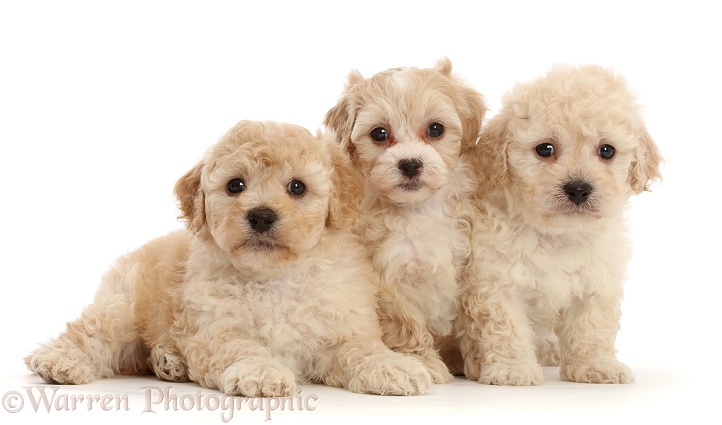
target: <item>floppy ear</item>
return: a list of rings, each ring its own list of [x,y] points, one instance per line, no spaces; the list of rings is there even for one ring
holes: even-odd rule
[[[470,149],[474,149],[478,139],[481,125],[487,110],[483,97],[479,92],[472,88],[467,86],[461,79],[452,76],[452,62],[446,57],[442,57],[436,64],[436,71],[449,78],[455,84],[460,95],[456,100],[456,106],[462,122],[462,141],[464,146]]]
[[[634,158],[630,168],[630,185],[636,195],[646,190],[649,190],[649,186],[655,179],[661,179],[659,168],[662,158],[658,148],[643,125],[639,132],[639,144],[633,152]]]
[[[200,162],[176,182],[174,192],[179,202],[179,207],[181,212],[180,219],[185,220],[188,228],[193,234],[197,233],[202,229],[206,222],[205,213],[205,204],[203,191],[200,189],[201,175],[204,163]]]
[[[480,134],[481,126],[487,110],[483,96],[475,90],[467,87],[462,88],[463,101],[459,111],[462,124],[462,141],[465,147],[469,149],[475,150],[478,138]]]
[[[353,226],[360,216],[360,203],[364,196],[363,176],[352,164],[346,152],[334,141],[335,135],[331,132],[328,134],[320,137],[329,150],[332,164],[334,169],[331,178],[332,187],[326,226],[335,229],[344,229]]]
[[[355,85],[364,80],[363,76],[359,72],[354,70],[349,75],[346,87],[336,105],[327,112],[324,119],[324,125],[333,130],[337,137],[338,141],[351,156],[355,158],[355,149],[351,141],[351,135],[356,117],[356,106],[351,103],[354,96],[352,89]]]
[[[494,185],[502,185],[508,180],[509,176],[507,157],[507,150],[511,136],[508,130],[508,124],[512,113],[509,108],[504,108],[500,113],[490,120],[482,130],[476,150],[476,155],[483,174],[488,182]]]

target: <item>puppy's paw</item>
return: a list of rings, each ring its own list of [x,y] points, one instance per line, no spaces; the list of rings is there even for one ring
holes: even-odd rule
[[[621,384],[626,384],[634,382],[634,375],[630,368],[622,363],[613,358],[606,358],[604,359],[595,359],[584,362],[579,362],[562,364],[560,368],[560,376],[562,380],[583,383],[598,383]]]
[[[27,356],[24,360],[29,370],[39,375],[47,384],[83,384],[95,381],[100,375],[94,370],[90,356],[73,346],[57,346],[54,344],[49,344],[39,348],[38,350]]]
[[[540,341],[538,344],[537,351],[537,361],[543,366],[559,366],[560,362],[560,353],[558,340],[555,338],[551,338]]]
[[[480,372],[479,382],[485,384],[511,386],[526,386],[541,385],[543,382],[543,370],[537,363],[505,363],[497,362],[494,363],[482,365]]]
[[[376,353],[365,358],[357,368],[354,376],[349,383],[349,388],[352,392],[385,395],[419,395],[425,393],[430,387],[432,383],[431,376],[422,362],[413,357],[389,351],[388,353]]]
[[[155,346],[151,351],[150,361],[152,369],[159,378],[166,381],[177,382],[184,382],[188,381],[187,367],[181,355],[174,351],[165,347]]]
[[[228,367],[221,376],[220,390],[229,395],[239,395],[247,397],[269,397],[290,396],[295,389],[295,378],[293,372],[274,359],[270,358],[254,358],[237,362]]]
[[[412,357],[417,358],[423,363],[431,377],[434,384],[445,384],[454,382],[454,378],[446,365],[439,357],[430,355],[426,356],[412,355]]]

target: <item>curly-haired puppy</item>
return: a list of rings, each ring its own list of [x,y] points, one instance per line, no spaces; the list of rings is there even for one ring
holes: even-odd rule
[[[595,383],[631,383],[634,378],[629,368],[616,359],[615,349],[626,264],[631,254],[623,217],[630,196],[644,191],[659,174],[660,155],[643,122],[635,98],[622,78],[598,66],[569,67],[556,66],[545,77],[517,86],[505,96],[501,110],[482,130],[478,150],[481,169],[487,175],[477,196],[481,212],[474,234],[475,273],[478,277],[463,296],[464,321],[461,347],[467,376],[486,384],[511,385],[540,385],[543,380],[541,365],[559,365],[562,380]]]
[[[380,313],[385,343],[396,351],[416,356],[424,362],[436,383],[451,382],[453,378],[436,350],[453,338],[455,320],[459,312],[460,279],[470,254],[470,230],[474,209],[470,199],[476,180],[472,155],[486,108],[481,95],[452,75],[450,60],[443,59],[432,69],[404,68],[389,69],[366,79],[354,70],[350,75],[346,89],[337,104],[326,115],[325,124],[335,130],[365,180],[365,197],[362,203],[362,217],[357,226],[363,242],[369,248],[373,263],[381,278]]]
[[[93,304],[57,338],[26,357],[27,365],[47,382],[79,384],[121,373],[144,373],[152,369],[161,379],[181,381],[188,379],[229,394],[252,397],[289,395],[298,383],[321,382],[363,393],[408,395],[426,392],[432,379],[419,360],[392,351],[382,343],[375,298],[378,279],[366,257],[366,252],[349,229],[358,216],[359,195],[362,190],[347,157],[331,135],[315,137],[300,126],[244,121],[232,128],[205,156],[201,162],[178,181],[175,190],[188,228],[155,240],[119,260],[103,280]]]

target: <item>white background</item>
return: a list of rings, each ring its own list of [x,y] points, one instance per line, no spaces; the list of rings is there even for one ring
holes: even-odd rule
[[[240,119],[277,120],[319,129],[325,112],[337,101],[350,69],[359,69],[364,76],[395,66],[431,67],[443,55],[453,60],[454,72],[485,95],[492,116],[499,108],[501,95],[515,83],[542,75],[554,63],[599,63],[623,74],[640,97],[649,131],[664,154],[663,182],[633,199],[628,221],[635,251],[626,285],[622,327],[618,340],[619,357],[637,371],[637,383],[623,387],[560,383],[556,368],[545,369],[546,384],[535,388],[488,387],[462,380],[414,398],[389,398],[359,395],[320,386],[306,386],[303,393],[320,395],[315,412],[296,412],[277,418],[276,422],[373,415],[376,422],[397,422],[405,416],[440,418],[450,416],[517,423],[531,420],[556,423],[660,420],[718,423],[719,381],[720,218],[718,181],[722,141],[717,127],[721,119],[720,15],[704,2],[563,1],[388,1],[318,2],[3,1],[0,6],[0,322],[3,326],[0,348],[0,396],[41,382],[22,365],[22,356],[63,329],[91,300],[100,277],[114,259],[153,238],[180,227],[172,188],[177,178],[193,166],[207,148]],[[61,389],[81,394],[131,394],[139,404],[130,412],[62,412],[9,414],[0,406],[0,422],[92,419],[108,421],[203,418],[212,423],[221,420],[218,412],[162,412],[141,414],[141,387],[162,384],[152,378],[121,378]],[[262,423],[264,415],[254,412],[235,421]],[[174,386],[181,394],[198,392],[196,384]]]

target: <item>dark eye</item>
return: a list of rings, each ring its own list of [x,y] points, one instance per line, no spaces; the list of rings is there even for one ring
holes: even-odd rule
[[[306,187],[304,183],[299,180],[292,180],[289,184],[287,189],[289,193],[296,196],[300,196],[304,194],[306,191]]]
[[[229,181],[227,185],[228,192],[231,194],[237,194],[243,192],[245,189],[245,183],[240,179],[236,178]]]
[[[385,141],[388,137],[388,133],[386,129],[382,127],[377,127],[372,130],[370,134],[373,140],[377,142],[381,142]]]
[[[550,157],[554,154],[555,150],[553,145],[550,143],[542,143],[538,145],[537,145],[535,149],[537,154],[541,157]]]
[[[434,122],[428,126],[427,131],[428,136],[433,137],[431,138],[436,138],[440,137],[443,133],[444,131],[444,127],[442,124]]]
[[[599,149],[598,153],[601,158],[606,159],[610,159],[615,155],[616,149],[612,146],[607,144],[603,144]]]

